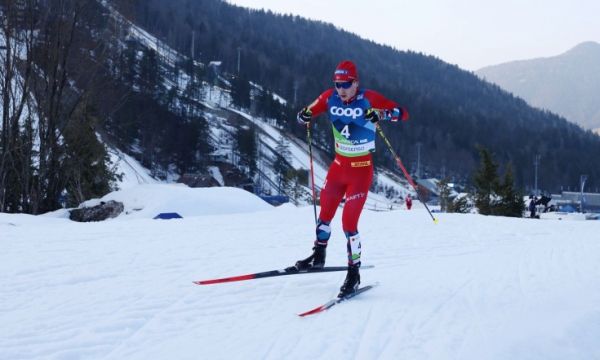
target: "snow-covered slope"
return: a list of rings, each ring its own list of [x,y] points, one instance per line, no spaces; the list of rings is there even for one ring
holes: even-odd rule
[[[209,120],[210,134],[211,139],[218,149],[212,154],[238,166],[238,162],[234,157],[232,148],[235,141],[235,133],[239,124],[233,126],[229,121],[227,113],[239,115],[250,123],[256,125],[261,133],[258,139],[260,143],[258,156],[263,158],[258,163],[267,164],[272,162],[266,149],[275,149],[281,136],[289,141],[291,156],[289,160],[291,166],[296,169],[310,169],[307,145],[275,126],[275,119],[264,119],[250,115],[247,110],[236,109],[231,106],[232,102],[230,92],[218,86],[204,82],[200,97],[196,100],[206,106],[202,114]],[[162,41],[151,34],[125,18],[108,1],[102,1],[103,5],[109,9],[111,15],[117,23],[122,24],[127,30],[127,38],[136,40],[142,45],[157,52],[160,58],[169,65],[182,61],[187,57],[179,53]],[[367,202],[366,207],[380,210],[400,207],[402,198],[413,191],[406,184],[388,172],[380,170],[376,180],[379,185],[392,189],[398,196],[394,199],[388,199],[382,194],[371,193]],[[261,180],[267,178],[267,182],[260,181],[266,193],[279,193],[278,181],[279,176],[268,166],[259,166]],[[180,91],[186,88],[190,77],[178,69],[179,75],[174,79],[163,78],[163,85],[169,89],[176,87]],[[318,189],[324,182],[329,164],[315,159],[315,184]],[[154,181],[139,177],[145,172],[139,168],[125,173],[135,175],[127,183],[151,183]],[[263,89],[261,85],[252,83],[255,92]],[[274,93],[276,99],[282,103],[287,101]],[[305,188],[306,198],[310,199],[310,190]],[[122,153],[116,151],[121,159],[127,160]],[[197,61],[196,66],[205,66]]]
[[[175,212],[184,217],[204,215],[229,214],[268,210],[273,207],[253,194],[241,189],[228,187],[206,188],[190,188],[182,184],[155,184],[134,187],[127,190],[119,191],[108,194],[101,199],[96,199],[85,202],[82,206],[93,206],[103,201],[115,200],[124,203],[124,213],[116,219],[123,220],[138,218],[153,219],[158,213],[166,213]]]
[[[117,185],[119,189],[127,189],[144,184],[157,184],[161,182],[152,177],[149,170],[145,168],[136,160],[130,156],[115,148],[109,146],[108,151],[110,156],[110,160],[115,171],[121,177]]]
[[[568,222],[462,215],[439,214],[439,224],[435,225],[423,209],[382,212],[365,211],[359,224],[363,240],[363,262],[376,268],[362,271],[363,285],[379,281],[381,286],[312,319],[295,316],[333,297],[344,279],[344,273],[310,274],[208,286],[195,286],[192,281],[284,267],[309,253],[314,230],[312,208],[248,206],[247,213],[226,213],[212,201],[182,201],[179,187],[146,192],[138,203],[149,206],[170,199],[172,212],[196,206],[184,219],[166,221],[140,218],[82,224],[55,217],[0,214],[0,359],[441,359],[600,359],[600,261],[599,221]],[[338,214],[333,224],[333,234],[328,251],[328,266],[345,263],[345,243]],[[230,204],[248,202],[237,190],[212,188],[202,195]],[[134,198],[131,188],[124,200]]]

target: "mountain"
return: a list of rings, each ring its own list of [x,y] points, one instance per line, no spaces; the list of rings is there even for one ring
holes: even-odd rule
[[[600,103],[597,98],[600,93],[600,44],[596,42],[584,42],[562,54],[552,57],[510,62],[483,68],[475,72],[480,76],[521,97],[533,106],[550,110],[587,129],[600,129]]]
[[[435,226],[419,203],[414,210],[386,212],[365,211],[361,217],[363,264],[376,267],[360,271],[362,285],[381,282],[375,289],[311,318],[299,318],[296,314],[314,308],[337,294],[345,273],[307,274],[198,287],[192,281],[246,274],[289,266],[310,252],[314,233],[311,207],[268,207],[252,194],[233,188],[192,189],[171,185],[150,185],[108,195],[104,199],[120,199],[130,212],[109,221],[81,224],[63,218],[65,211],[42,216],[0,213],[0,238],[4,246],[0,254],[0,279],[2,298],[0,347],[3,359],[37,360],[50,359],[160,360],[225,359],[480,359],[498,360],[595,359],[600,358],[599,263],[598,221],[575,222],[505,218],[472,214],[439,214],[439,224]],[[327,254],[327,265],[343,265],[347,259],[339,214],[332,224],[332,235]],[[181,212],[183,220],[151,220],[160,211]]]

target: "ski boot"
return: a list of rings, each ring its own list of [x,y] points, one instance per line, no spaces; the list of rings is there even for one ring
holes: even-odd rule
[[[343,298],[357,291],[360,283],[359,264],[349,266],[346,278],[341,288],[340,289],[340,293],[338,294],[338,298]]]
[[[319,269],[323,268],[325,264],[326,254],[326,246],[317,244],[313,248],[313,254],[305,259],[297,261],[295,265],[286,269],[286,271],[299,271],[311,269]]]

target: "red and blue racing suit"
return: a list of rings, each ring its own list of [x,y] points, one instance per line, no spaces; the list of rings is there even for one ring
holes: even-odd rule
[[[336,155],[329,169],[320,194],[320,203],[321,207],[316,231],[317,237],[315,243],[326,246],[331,234],[330,224],[340,203],[345,195],[345,201],[342,217],[342,226],[347,238],[348,261],[350,265],[360,265],[360,238],[358,232],[358,221],[367,197],[373,175],[373,166],[371,153],[375,151],[375,143],[376,131],[375,125],[365,118],[366,111],[372,108],[391,112],[395,109],[400,109],[400,117],[403,121],[408,119],[408,112],[400,107],[397,103],[372,90],[359,89],[354,97],[344,103],[334,89],[329,89],[324,92],[311,104],[310,108],[314,117],[327,111],[328,118],[331,122],[334,138]]]

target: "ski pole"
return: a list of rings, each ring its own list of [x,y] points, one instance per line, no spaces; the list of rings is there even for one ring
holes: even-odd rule
[[[434,216],[430,210],[427,205],[422,199],[418,190],[418,187],[406,169],[401,160],[394,150],[390,142],[386,136],[378,123],[376,123],[377,132],[383,139],[394,158],[398,166],[399,166],[410,185],[413,187],[417,195],[418,200],[423,204],[434,222],[434,223],[438,224],[438,220]]]
[[[310,122],[308,122],[307,125],[307,140],[309,148],[310,169],[311,175],[312,195],[314,215],[316,225],[318,222],[317,218],[316,203],[316,195],[315,190],[314,171],[313,161],[312,146],[312,140],[310,126]]]

